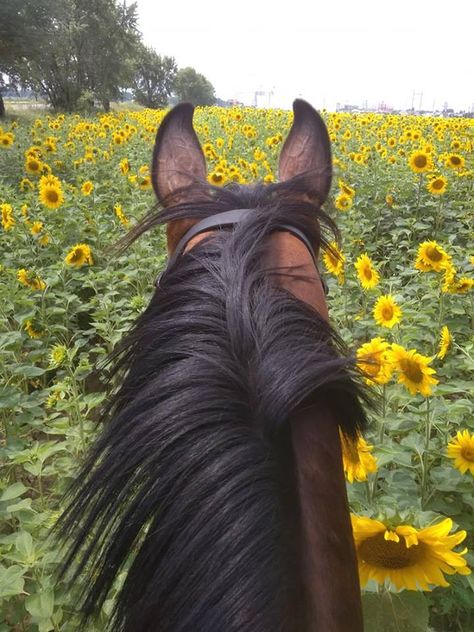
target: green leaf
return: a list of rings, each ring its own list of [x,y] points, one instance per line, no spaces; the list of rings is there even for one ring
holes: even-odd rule
[[[24,377],[36,377],[45,374],[45,369],[31,365],[17,365],[12,372],[16,375],[21,375]]]
[[[0,564],[0,598],[4,598],[25,593],[24,592],[24,578],[23,580],[24,569],[17,565],[6,567]]]
[[[364,594],[362,598],[364,618],[364,632],[428,632],[429,614],[427,600],[422,592],[412,591],[404,591],[400,593],[391,593],[387,591],[383,593],[376,593]]]
[[[17,551],[20,555],[23,562],[28,565],[33,565],[36,559],[35,554],[35,549],[32,536],[29,532],[25,531],[20,531],[17,536],[15,542],[15,547]]]
[[[0,501],[6,501],[11,500],[20,496],[24,493],[27,489],[23,483],[19,482],[13,484],[4,490],[0,497]]]
[[[25,607],[35,620],[50,619],[53,614],[54,606],[54,593],[51,591],[43,591],[39,593],[28,596],[25,600]],[[53,626],[51,626],[46,630],[53,629]]]

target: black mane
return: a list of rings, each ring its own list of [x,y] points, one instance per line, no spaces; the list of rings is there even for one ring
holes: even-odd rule
[[[366,422],[360,402],[365,397],[353,373],[352,364],[335,333],[315,311],[272,282],[272,271],[264,269],[264,254],[269,242],[266,236],[287,220],[306,233],[317,249],[336,228],[316,203],[300,201],[297,178],[291,184],[217,189],[195,185],[193,204],[176,204],[150,214],[128,236],[123,246],[158,224],[184,218],[201,218],[235,208],[253,208],[256,212],[230,230],[219,231],[182,256],[166,274],[149,305],[115,353],[112,374],[123,375],[123,384],[108,404],[106,428],[89,455],[69,494],[69,504],[60,521],[62,535],[71,538],[65,568],[76,562],[75,578],[83,580],[83,611],[87,619],[102,606],[119,571],[130,566],[109,629],[130,632],[276,632],[301,632],[304,628],[304,591],[301,584],[299,514],[288,420],[298,408],[322,404],[331,407],[343,430],[352,437]]]

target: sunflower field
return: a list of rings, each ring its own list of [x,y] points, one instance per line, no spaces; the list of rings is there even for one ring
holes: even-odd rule
[[[340,228],[342,238],[322,255],[321,267],[329,286],[328,304],[333,325],[347,343],[379,404],[368,434],[355,445],[342,444],[360,573],[367,631],[474,631],[474,484],[474,423],[472,391],[474,305],[473,300],[474,120],[371,114],[324,113],[332,142],[335,178],[326,208]],[[100,407],[106,397],[98,368],[146,305],[153,290],[153,281],[166,259],[164,235],[159,231],[144,236],[124,254],[111,256],[110,247],[154,205],[149,169],[153,141],[164,112],[146,110],[85,117],[75,115],[11,118],[0,129],[1,284],[0,289],[0,449],[2,468],[0,487],[0,631],[76,631],[75,597],[55,575],[61,559],[55,543],[48,537],[61,511],[59,500],[95,433]],[[209,181],[217,186],[275,180],[278,157],[293,115],[285,110],[197,108],[194,121],[209,166]],[[111,594],[91,632],[103,630],[114,601]]]

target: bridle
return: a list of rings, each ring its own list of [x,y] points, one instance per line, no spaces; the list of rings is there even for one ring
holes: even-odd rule
[[[221,229],[228,226],[232,226],[244,220],[251,214],[256,211],[253,209],[235,209],[223,212],[212,215],[198,222],[189,229],[178,242],[172,254],[169,258],[165,269],[157,276],[155,284],[158,288],[162,278],[174,265],[177,260],[183,253],[187,245],[193,238],[201,233],[212,230]],[[317,272],[321,280],[325,294],[328,295],[328,288],[326,283],[319,272],[316,255],[310,240],[300,229],[290,224],[278,224],[274,230],[283,231],[287,231],[303,242],[311,255]]]

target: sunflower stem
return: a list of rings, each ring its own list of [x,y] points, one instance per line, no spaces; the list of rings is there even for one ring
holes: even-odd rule
[[[431,434],[431,424],[432,418],[430,408],[430,399],[428,396],[426,399],[426,414],[425,435],[425,439],[424,450],[422,458],[422,485],[421,502],[423,509],[428,498],[426,496],[428,480],[428,460],[429,446]]]
[[[416,219],[418,219],[418,214],[420,203],[421,198],[421,194],[423,178],[423,173],[420,173],[419,176],[418,188],[417,193],[417,199],[416,206],[417,210],[416,215]]]

